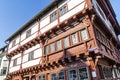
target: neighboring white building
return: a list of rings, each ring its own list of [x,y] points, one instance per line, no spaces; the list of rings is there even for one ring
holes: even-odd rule
[[[6,56],[7,50],[7,46],[6,46],[0,49],[0,80],[6,80],[8,67],[8,60]]]

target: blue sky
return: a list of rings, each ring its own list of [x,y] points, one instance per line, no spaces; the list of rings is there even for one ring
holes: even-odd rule
[[[3,42],[17,30],[22,26],[34,16],[42,9],[49,4],[52,0],[0,0],[0,48],[6,44]],[[115,10],[119,23],[120,23],[120,0],[111,0],[111,2],[113,6],[113,7]]]

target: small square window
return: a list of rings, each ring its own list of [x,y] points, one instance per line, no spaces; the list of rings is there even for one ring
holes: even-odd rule
[[[16,40],[13,40],[12,45],[13,48],[16,44]]]
[[[78,33],[75,33],[71,35],[72,39],[72,44],[74,44],[78,43],[77,34]]]
[[[51,44],[50,45],[50,51],[51,53],[55,51],[55,44],[53,43]]]
[[[30,35],[31,37],[31,29],[29,29],[26,33],[26,37],[27,39]]]
[[[17,64],[17,59],[14,59],[13,64],[13,66],[16,66]]]
[[[65,37],[67,38],[64,38],[64,46],[65,48],[69,46],[69,37]]]
[[[33,51],[29,53],[29,60],[33,60],[34,58],[34,52]]]
[[[48,46],[45,46],[44,49],[44,53],[47,54],[49,53],[49,49]]]
[[[61,16],[67,12],[67,6],[65,5],[63,6],[59,9],[59,12],[60,16]]]
[[[61,40],[60,40],[56,42],[57,44],[57,50],[61,50],[62,48]]]
[[[53,12],[50,16],[50,18],[51,22],[55,20],[56,18],[57,20],[57,11]]]
[[[81,36],[82,40],[84,40],[88,39],[88,35],[87,34],[86,29],[84,29],[80,31]]]

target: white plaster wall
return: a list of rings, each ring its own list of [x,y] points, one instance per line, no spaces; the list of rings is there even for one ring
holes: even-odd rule
[[[29,61],[28,60],[28,54],[27,54],[23,56],[23,60],[22,63]]]
[[[38,59],[30,61],[27,62],[22,64],[22,68],[26,68],[32,66],[39,64],[40,58],[38,58]]]
[[[36,50],[34,52],[34,58],[42,57],[42,49],[41,48]]]
[[[48,25],[41,29],[41,33],[43,33],[52,28],[56,25],[58,24],[58,19],[54,21]]]
[[[21,41],[23,41],[26,37],[26,31],[23,31],[21,35]]]
[[[70,0],[68,3],[68,10],[72,9],[73,8],[77,5],[84,1],[85,0]]]
[[[20,53],[16,55],[11,58],[11,60],[15,59],[19,57],[21,57],[21,53]]]
[[[17,65],[21,64],[21,57],[17,59]]]
[[[38,26],[39,28],[38,23],[37,21],[35,24],[30,27],[31,29],[31,34],[32,34],[38,31]]]
[[[24,54],[28,53],[36,49],[40,48],[40,44],[38,44],[24,51]]]
[[[17,45],[13,47],[9,49],[8,48],[8,53],[12,52],[13,51],[18,48],[19,45]]]
[[[27,38],[20,43],[20,45],[23,45],[33,39],[37,36],[37,31],[36,33]]]
[[[72,10],[68,12],[62,16],[60,18],[60,22],[62,22],[67,19],[79,12],[84,9],[85,3],[85,2],[76,7]],[[77,0],[73,0],[75,1]]]
[[[9,68],[9,72],[13,72],[19,70],[20,68],[20,66],[17,66]]]
[[[40,21],[40,29],[44,27],[45,26],[50,23],[50,16],[47,16],[46,18]]]

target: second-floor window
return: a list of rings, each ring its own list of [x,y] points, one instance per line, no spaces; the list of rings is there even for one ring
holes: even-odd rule
[[[27,59],[32,60],[34,59],[34,52],[33,51],[29,53],[29,58]]]
[[[67,12],[67,6],[65,5],[63,6],[59,9],[59,12],[60,16],[61,16]]]
[[[57,11],[53,12],[50,16],[50,18],[51,22],[55,20],[56,18],[57,20]]]
[[[30,28],[27,32],[26,30],[26,37],[27,39],[30,35],[31,37],[31,30]]]
[[[14,59],[13,64],[13,66],[16,66],[17,64],[17,59]]]
[[[44,49],[44,53],[47,54],[49,53],[48,46],[45,46]]]
[[[51,44],[50,45],[50,51],[51,53],[55,51],[55,44],[53,43]]]
[[[57,50],[61,50],[62,48],[61,40],[60,40],[56,42],[57,46]]]
[[[69,37],[65,37],[67,38],[64,38],[64,46],[65,48],[69,46]]]
[[[72,40],[72,44],[74,44],[78,43],[77,34],[78,33],[75,33],[71,35]]]
[[[88,37],[86,29],[84,29],[80,31],[81,36],[82,40],[84,40],[88,39]]]
[[[13,40],[12,45],[13,48],[16,44],[16,40]]]

